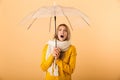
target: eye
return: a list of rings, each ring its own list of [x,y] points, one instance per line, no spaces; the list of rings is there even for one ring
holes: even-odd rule
[[[59,31],[63,30],[61,29],[57,30]]]
[[[67,32],[66,28],[64,31],[65,32]]]

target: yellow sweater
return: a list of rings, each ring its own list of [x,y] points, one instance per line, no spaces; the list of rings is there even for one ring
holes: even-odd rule
[[[48,45],[45,45],[45,46],[42,53],[42,61],[40,66],[42,70],[46,72],[46,75],[45,80],[71,80],[71,75],[73,72],[75,67],[76,59],[76,55],[77,55],[75,47],[72,45],[71,44],[68,50],[67,50],[61,58],[56,60],[56,64],[58,65],[59,69],[59,76],[54,76],[50,75],[50,73],[46,70],[51,66],[52,62],[53,64],[54,58],[51,54],[47,60],[45,59],[46,55],[46,50],[47,52]]]

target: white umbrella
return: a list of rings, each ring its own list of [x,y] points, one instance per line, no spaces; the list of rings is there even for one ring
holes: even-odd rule
[[[79,18],[79,20],[77,21],[82,22],[83,22],[89,26],[90,24],[88,17],[82,12],[79,10],[75,8],[71,7],[65,7],[58,5],[54,5],[52,6],[42,7],[32,13],[28,16],[27,17],[26,19],[29,19],[27,20],[32,19],[34,20],[30,23],[28,28],[26,29],[30,29],[30,28],[35,21],[40,18],[45,17],[49,17],[50,19],[49,30],[50,32],[51,26],[51,22],[52,18],[54,18],[55,26],[54,25],[55,29],[54,27],[55,31],[55,36],[56,34],[56,18],[57,16],[61,16],[65,17],[69,24],[71,29],[73,30],[72,26],[71,21],[69,18],[69,17],[74,16],[78,16]],[[55,40],[55,44],[57,48],[57,40]],[[83,23],[79,24],[81,25]]]

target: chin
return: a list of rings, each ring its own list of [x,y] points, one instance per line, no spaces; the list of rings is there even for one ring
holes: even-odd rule
[[[65,41],[65,39],[61,39],[63,40],[59,40],[61,41]]]

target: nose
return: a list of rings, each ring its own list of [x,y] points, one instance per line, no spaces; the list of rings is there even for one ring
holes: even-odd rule
[[[61,33],[64,34],[64,30],[61,30]]]

